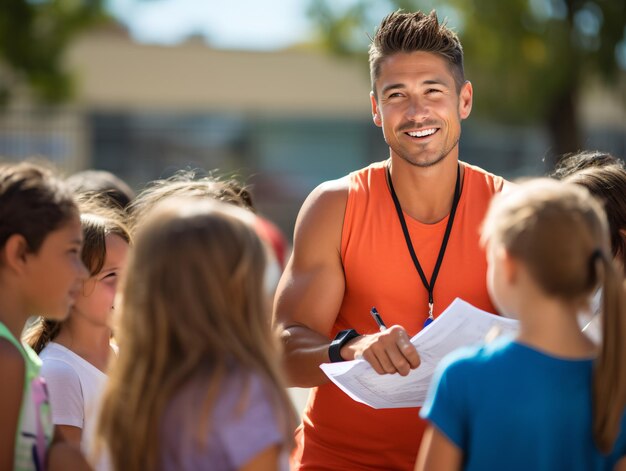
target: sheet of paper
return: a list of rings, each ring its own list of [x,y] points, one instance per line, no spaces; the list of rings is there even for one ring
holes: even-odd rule
[[[404,377],[398,374],[388,375],[378,375],[368,362],[362,359],[344,362],[323,364],[319,366],[330,379],[334,383],[354,400],[378,409],[388,408],[418,407],[423,405],[434,370],[441,359],[447,354],[458,348],[484,342],[487,337],[493,335],[514,335],[517,329],[518,321],[494,315],[478,309],[458,297],[434,322],[414,336],[411,340],[421,357],[421,365]]]

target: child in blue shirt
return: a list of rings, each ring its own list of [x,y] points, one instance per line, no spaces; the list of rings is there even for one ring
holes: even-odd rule
[[[520,330],[515,340],[502,339],[485,346],[461,350],[446,358],[435,375],[429,396],[420,413],[430,424],[424,437],[416,466],[416,470],[582,470],[612,470],[626,454],[626,420],[623,412],[626,401],[626,342],[626,307],[622,276],[612,261],[606,218],[600,205],[580,186],[547,180],[534,180],[495,198],[486,217],[482,235],[488,258],[488,288],[501,314],[520,319]],[[599,351],[579,329],[576,316],[599,285],[603,288],[604,321],[603,343]]]

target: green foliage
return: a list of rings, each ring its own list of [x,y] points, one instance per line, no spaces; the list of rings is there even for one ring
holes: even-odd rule
[[[473,2],[474,12],[466,17],[466,23],[462,36],[468,62],[468,75],[476,77],[478,109],[491,110],[494,115],[500,118],[512,117],[534,119],[553,113],[554,100],[567,93],[576,94],[589,78],[600,77],[609,82],[615,79],[619,70],[616,54],[616,46],[624,37],[626,22],[626,4],[618,1],[542,0],[509,0],[505,2],[494,0],[478,0]],[[458,9],[465,3],[458,1]]]
[[[333,0],[311,0],[310,13],[320,35],[329,49],[344,54],[366,55],[367,44],[362,41],[366,31],[371,35],[384,15],[399,8],[409,11],[421,10],[427,12],[436,9],[440,19],[448,18],[447,24],[458,32],[464,46],[466,61],[466,76],[472,80],[476,93],[476,111],[501,120],[519,122],[548,118],[554,115],[556,106],[563,101],[563,96],[571,95],[575,99],[581,87],[590,78],[600,77],[610,83],[621,72],[616,51],[619,46],[626,50],[626,2],[620,0],[356,0],[347,8],[338,8]]]
[[[63,67],[63,54],[69,44],[80,32],[105,18],[102,6],[103,0],[0,0],[0,104],[7,104],[16,88],[25,86],[32,91],[35,98],[48,103],[60,102],[70,98],[72,91],[72,77]]]

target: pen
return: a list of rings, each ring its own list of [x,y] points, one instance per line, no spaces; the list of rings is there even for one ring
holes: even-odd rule
[[[376,322],[381,332],[385,330],[387,328],[382,318],[375,307],[371,307],[370,313]]]

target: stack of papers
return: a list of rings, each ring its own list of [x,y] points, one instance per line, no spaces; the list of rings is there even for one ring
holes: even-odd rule
[[[392,375],[379,375],[368,362],[362,359],[344,362],[323,364],[319,366],[330,379],[334,383],[354,400],[378,409],[391,408],[420,407],[424,403],[435,368],[444,356],[458,348],[483,343],[489,337],[496,335],[514,335],[518,327],[518,321],[497,316],[481,310],[462,300],[457,297],[436,320],[412,338],[411,342],[416,348],[422,360],[420,366],[410,372],[408,376],[402,376],[397,373]]]

